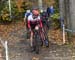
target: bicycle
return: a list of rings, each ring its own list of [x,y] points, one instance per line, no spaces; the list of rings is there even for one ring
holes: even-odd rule
[[[33,36],[33,46],[35,47],[33,47],[35,50],[36,54],[39,54],[39,50],[42,43],[41,37],[40,36],[40,32],[39,34],[40,30],[39,25],[35,26],[35,29],[33,31],[34,35]]]
[[[40,48],[41,46],[46,45],[46,47],[49,47],[49,44],[48,37],[42,29],[41,30],[39,24],[37,24],[33,30],[33,41],[31,43],[33,44],[33,48],[37,55],[38,53],[39,55]]]

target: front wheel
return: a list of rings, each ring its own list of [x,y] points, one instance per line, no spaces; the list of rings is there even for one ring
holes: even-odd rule
[[[39,54],[40,44],[40,38],[39,34],[35,34],[34,38],[34,42],[35,50],[36,54]]]

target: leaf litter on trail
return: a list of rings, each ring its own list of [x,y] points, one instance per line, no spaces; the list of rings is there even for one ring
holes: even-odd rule
[[[24,22],[21,22],[21,21],[17,23],[14,23],[9,25],[0,25],[0,32],[1,34],[0,35],[1,35],[1,37],[12,40],[14,39],[16,40],[16,37],[13,36],[13,39],[12,36],[10,36],[10,33],[11,33],[11,35],[13,35],[12,33],[14,32],[15,34],[18,34],[18,35],[23,35],[24,33],[23,33],[24,31],[23,30],[25,30],[25,25],[23,24]],[[51,39],[54,40],[55,42],[62,42],[63,39],[63,37],[62,37],[62,31],[60,29],[57,29],[57,30],[52,30],[53,29],[49,30],[48,35],[50,40]],[[19,40],[18,38],[17,40]],[[23,30],[20,29],[23,29]],[[13,32],[11,33],[11,32]],[[22,31],[23,31],[23,32]]]
[[[63,42],[63,32],[59,29],[56,30],[52,29],[54,30],[49,30],[49,31],[48,35],[50,40],[52,41],[53,39],[53,43],[62,44]],[[66,39],[67,41],[67,36]],[[67,34],[65,36],[68,34],[64,33]]]

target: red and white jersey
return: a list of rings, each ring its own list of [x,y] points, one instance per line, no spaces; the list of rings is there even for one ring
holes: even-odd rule
[[[33,18],[33,15],[31,15],[28,17],[28,21],[34,22],[40,20],[40,16],[38,16],[35,18]]]
[[[33,18],[33,15],[29,15],[31,16],[28,16],[28,28],[32,27],[31,26],[30,24],[36,24],[37,20],[40,24],[40,27],[42,27],[42,23],[40,17],[40,16],[35,17],[37,18]]]

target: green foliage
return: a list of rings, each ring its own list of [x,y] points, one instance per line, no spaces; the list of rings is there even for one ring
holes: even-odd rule
[[[1,2],[0,7],[0,21],[9,21],[16,20],[20,20],[20,18],[22,18],[24,14],[22,13],[25,13],[26,10],[31,8],[32,4],[30,2],[26,2],[24,1],[21,6],[20,9],[22,11],[19,11],[18,7],[15,1],[16,0],[11,0],[11,17],[13,18],[10,18],[9,3],[8,0],[4,1],[1,1],[0,4]],[[19,5],[19,4],[18,3],[18,5]]]
[[[54,9],[55,7],[55,13],[59,13],[59,0],[55,0]]]
[[[3,1],[5,2],[1,4],[4,6],[0,7],[3,9],[0,9],[1,12],[0,13],[1,14],[0,17],[1,17],[0,20],[1,21],[10,21],[9,9],[8,5],[8,1]]]
[[[56,20],[60,18],[60,14],[58,13],[56,13],[51,16],[53,20]]]
[[[51,17],[53,21],[53,24],[54,28],[60,28],[60,23],[59,19],[60,17],[59,13],[56,13],[51,16]]]
[[[54,13],[51,17],[53,21],[53,24],[54,28],[60,28],[60,23],[59,18],[60,20],[59,8],[59,0],[55,0],[54,9],[55,9]]]
[[[34,5],[30,2],[24,2],[26,1],[23,2],[21,7],[23,11],[21,12],[24,12],[28,9],[32,9],[32,5]]]
[[[8,10],[8,5],[7,7],[8,2],[7,1],[3,1],[0,6],[0,21],[5,21],[6,20],[10,21],[9,11]],[[3,4],[3,2],[4,2],[4,3]]]

